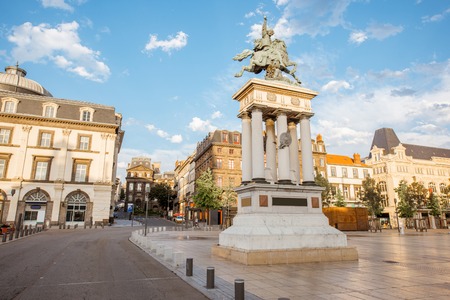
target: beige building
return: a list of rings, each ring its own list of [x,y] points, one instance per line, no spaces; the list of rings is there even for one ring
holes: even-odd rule
[[[107,223],[112,215],[116,191],[116,179],[117,157],[120,150],[124,133],[121,129],[121,115],[115,112],[114,107],[106,106],[87,102],[55,98],[37,82],[26,78],[26,71],[16,66],[6,67],[5,73],[0,73],[0,196],[1,222],[29,225],[50,224],[89,224],[93,222]]]
[[[372,176],[372,168],[369,166],[361,162],[360,155],[355,153],[353,157],[331,154],[327,154],[326,158],[327,170],[327,177],[332,189],[333,195],[336,195],[339,190],[343,197],[347,207],[360,207],[360,196],[363,180],[368,176]],[[335,197],[332,202],[336,201]]]
[[[411,144],[401,143],[392,128],[382,128],[375,131],[369,158],[365,161],[367,165],[371,166],[373,170],[373,176],[380,184],[383,192],[385,209],[384,208],[385,218],[389,218],[392,225],[397,226],[395,211],[396,201],[398,197],[394,189],[397,188],[401,180],[405,180],[410,184],[415,180],[421,183],[427,188],[443,198],[446,199],[445,188],[449,185],[450,173],[450,149],[445,149]],[[420,217],[428,217],[428,210],[420,210]],[[443,217],[450,218],[450,211],[444,211]]]
[[[145,209],[145,202],[154,180],[155,173],[159,173],[160,163],[152,163],[150,157],[134,157],[128,165],[126,172],[125,204],[124,206],[126,211],[132,212],[134,208]],[[149,208],[152,208],[155,204],[149,204]]]

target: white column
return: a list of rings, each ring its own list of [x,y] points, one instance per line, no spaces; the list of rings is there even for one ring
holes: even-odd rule
[[[298,184],[300,183],[300,174],[299,153],[298,139],[297,132],[297,127],[295,122],[290,122],[288,126],[291,137],[292,142],[289,148],[290,152],[290,169],[294,171],[294,176],[293,181]]]
[[[303,180],[302,185],[315,185],[314,177],[313,160],[311,139],[310,124],[309,116],[302,115],[300,121],[301,146],[302,154],[302,166]]]
[[[252,116],[251,120],[252,132],[252,177],[253,181],[258,182],[265,182],[264,161],[264,148],[263,139],[262,116],[262,112],[259,108],[252,109]]]
[[[291,184],[290,173],[289,147],[288,145],[283,145],[282,139],[287,137],[286,135],[290,136],[287,127],[287,117],[285,113],[279,113],[277,117],[277,130],[278,152],[278,172],[279,178],[278,183],[285,184]]]
[[[246,183],[251,182],[252,176],[252,140],[251,121],[250,116],[246,113],[241,116],[242,124],[242,180],[242,184]]]
[[[275,127],[275,123],[273,119],[267,119],[265,123],[266,123],[266,167],[271,169],[270,170],[270,175],[272,180],[276,182],[277,180],[277,176],[276,153],[276,144]]]

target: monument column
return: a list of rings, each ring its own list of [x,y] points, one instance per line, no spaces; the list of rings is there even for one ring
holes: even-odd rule
[[[290,174],[289,147],[289,143],[286,143],[286,141],[290,136],[290,135],[287,129],[287,118],[286,113],[280,112],[277,117],[278,154],[278,170],[279,178],[278,183],[283,184],[291,184]]]
[[[266,120],[266,168],[270,168],[270,172],[271,180],[275,182],[277,181],[277,175],[276,152],[276,143],[275,128],[275,124],[274,120],[270,118]]]
[[[294,176],[296,176],[292,179],[294,180],[296,184],[300,184],[300,174],[299,153],[298,139],[297,132],[297,124],[294,122],[289,122],[288,127],[292,142],[289,148],[290,152],[290,162],[291,168],[294,172]]]
[[[260,108],[255,108],[252,110],[251,127],[252,134],[251,135],[252,144],[251,148],[252,154],[252,171],[253,181],[258,182],[265,182],[264,161],[264,146],[263,139],[262,116],[262,112]]]
[[[248,113],[243,113],[241,117],[242,123],[242,184],[245,184],[251,182],[252,176],[252,139],[251,124],[251,120]]]
[[[303,180],[302,185],[315,185],[314,177],[313,160],[311,140],[310,123],[310,115],[302,115],[300,119],[301,146],[302,154],[302,166]]]

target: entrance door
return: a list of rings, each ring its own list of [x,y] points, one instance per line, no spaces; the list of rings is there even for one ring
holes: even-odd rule
[[[86,209],[86,197],[84,193],[78,192],[70,195],[69,196],[67,200],[66,220],[66,224],[74,224],[72,225],[78,224],[83,225],[85,221]]]

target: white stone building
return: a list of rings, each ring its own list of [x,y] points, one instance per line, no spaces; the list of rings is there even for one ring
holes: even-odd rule
[[[12,223],[28,225],[51,224],[89,224],[97,222],[107,223],[113,212],[116,180],[117,159],[124,133],[121,129],[121,115],[115,112],[114,107],[85,102],[55,98],[38,83],[25,77],[26,71],[16,66],[5,68],[6,73],[0,73],[0,193],[0,223]]]
[[[332,187],[333,194],[336,195],[339,189],[343,196],[347,207],[356,207],[360,206],[360,198],[359,200],[363,180],[368,176],[372,176],[372,171],[371,167],[361,162],[360,155],[355,153],[352,158],[347,156],[330,154],[327,154],[326,158],[327,162],[327,177],[329,182]]]
[[[397,226],[395,211],[395,200],[399,199],[394,189],[397,188],[401,180],[405,180],[409,185],[415,180],[421,183],[427,188],[448,201],[446,193],[446,188],[450,182],[450,149],[446,149],[412,144],[401,143],[392,128],[382,128],[375,131],[369,158],[365,162],[373,168],[373,177],[381,186],[382,192],[385,199],[385,208],[384,210],[385,218],[389,218],[392,225]],[[450,211],[444,208],[442,218],[450,218]],[[421,217],[429,217],[426,209],[419,211]],[[429,227],[434,227],[433,222],[428,222]]]

